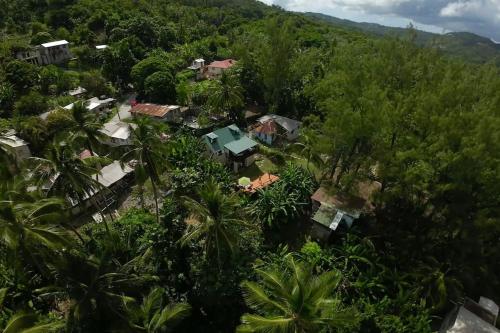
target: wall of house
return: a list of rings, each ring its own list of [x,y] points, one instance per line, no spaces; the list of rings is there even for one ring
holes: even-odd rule
[[[274,136],[272,135],[268,135],[264,133],[256,132],[258,133],[254,133],[255,137],[261,141],[271,146],[274,141]]]
[[[43,64],[55,64],[63,62],[71,58],[71,53],[70,55],[68,44],[64,45],[60,45],[47,48],[40,46],[40,56]]]

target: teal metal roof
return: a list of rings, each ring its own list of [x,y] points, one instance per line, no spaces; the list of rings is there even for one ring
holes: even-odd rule
[[[243,152],[256,146],[257,146],[257,143],[253,140],[245,136],[242,137],[242,138],[236,141],[231,142],[223,146],[234,154],[237,155]]]
[[[322,204],[319,208],[315,214],[312,219],[316,222],[319,223],[332,230],[335,231],[341,223],[344,223],[347,228],[351,227],[354,221],[355,217],[350,216],[349,214],[341,210],[336,209],[334,206],[327,204]]]
[[[219,129],[207,134],[202,137],[205,142],[211,149],[214,152],[220,151],[224,148],[228,149],[234,154],[238,154],[257,145],[257,143],[246,136],[235,124]]]

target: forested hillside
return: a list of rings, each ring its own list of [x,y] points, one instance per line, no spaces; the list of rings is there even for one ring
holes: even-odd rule
[[[411,38],[377,37],[248,0],[0,0],[0,327],[6,332],[346,332],[429,333],[438,330],[445,315],[466,297],[485,296],[500,303],[500,69],[493,64],[475,64],[444,55],[437,49],[417,47]],[[256,129],[249,113],[274,114],[301,121],[298,140],[258,143],[255,165],[235,172],[205,148],[219,138],[211,132],[223,127],[233,135]],[[332,196],[362,198],[367,207],[349,229],[334,231],[326,241],[313,235],[314,194],[319,187]],[[187,106],[199,128],[157,121],[140,116],[121,119],[138,102]],[[38,65],[19,58],[38,45],[59,40],[68,40],[71,58],[58,64]],[[233,58],[235,65],[218,75],[200,80],[189,66],[200,57],[207,63]],[[116,106],[105,113],[92,113],[89,104],[67,92],[83,87],[88,98],[116,99]],[[104,128],[110,124],[125,125],[132,138],[122,146],[106,141]],[[106,189],[105,169],[127,173],[128,184],[113,190]],[[272,172],[279,180],[248,194],[243,183]],[[15,148],[24,141],[32,156],[21,159]],[[106,193],[114,202],[103,200],[95,193]]]
[[[420,46],[438,49],[446,55],[455,57],[469,62],[478,63],[492,62],[500,66],[500,44],[496,43],[489,39],[472,33],[464,32],[450,32],[442,34],[432,33],[420,30],[413,30],[414,36],[414,41]],[[404,38],[408,36],[408,30],[404,28],[390,27],[372,23],[359,23],[322,14],[316,13],[306,13],[306,15],[332,24],[336,26],[351,28],[380,36]]]

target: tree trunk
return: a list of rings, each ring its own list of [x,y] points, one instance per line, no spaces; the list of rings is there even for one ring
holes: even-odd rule
[[[335,186],[339,187],[338,186],[343,175],[348,168],[348,167],[350,164],[353,156],[359,143],[359,139],[356,139],[353,145],[349,154],[346,159],[342,161],[342,166],[340,171],[335,182]]]
[[[157,222],[159,225],[160,221],[160,216],[159,212],[158,197],[157,188],[155,182],[152,180],[151,180],[155,202],[156,215],[157,219]]]
[[[335,156],[334,161],[331,167],[330,173],[330,177],[328,178],[332,179],[333,178],[339,162],[342,155],[342,152],[338,152],[336,155],[336,158]]]

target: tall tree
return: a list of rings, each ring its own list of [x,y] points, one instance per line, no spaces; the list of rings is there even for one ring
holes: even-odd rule
[[[209,98],[207,102],[212,109],[213,112],[217,114],[223,114],[227,113],[232,121],[241,122],[242,118],[241,109],[244,104],[243,89],[241,86],[235,73],[231,72],[223,72],[219,80],[215,82],[213,86],[211,86]]]
[[[82,101],[78,101],[73,104],[72,113],[72,117],[74,121],[75,125],[72,129],[72,140],[82,140],[85,148],[89,150],[93,157],[95,148],[99,146],[100,139],[103,137],[103,134],[99,131],[101,127],[101,123],[97,122],[94,115],[88,112],[86,104]]]
[[[135,173],[138,184],[141,188],[148,179],[151,181],[155,203],[156,216],[158,223],[160,222],[159,203],[159,187],[161,184],[161,175],[166,162],[166,146],[162,141],[160,136],[165,132],[166,128],[165,126],[146,117],[137,117],[132,120],[134,126],[132,126],[133,138],[129,151],[122,156],[121,161],[124,163],[135,160]]]

